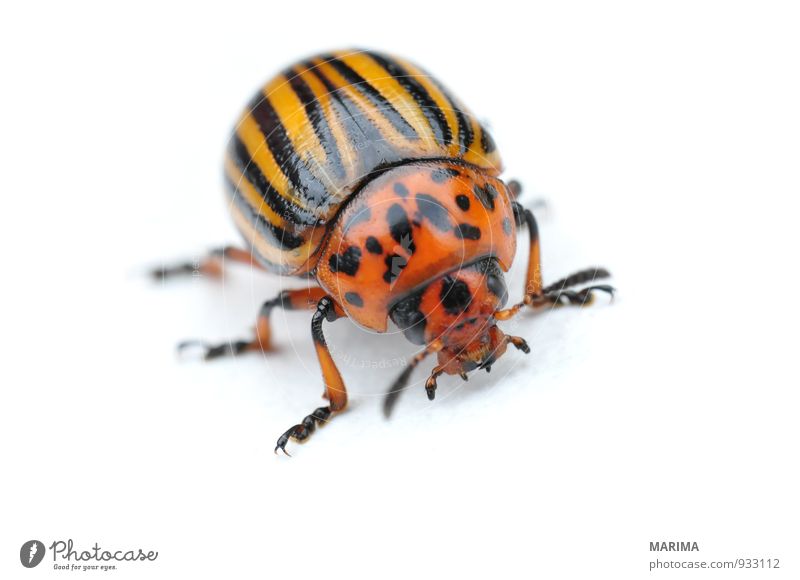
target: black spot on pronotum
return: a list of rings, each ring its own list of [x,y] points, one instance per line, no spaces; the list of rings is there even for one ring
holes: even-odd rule
[[[371,211],[369,207],[362,207],[364,208],[357,209],[355,213],[349,216],[346,220],[343,227],[344,232],[348,231],[355,226],[361,223],[368,222],[371,218]]]
[[[332,272],[339,272],[351,276],[355,276],[360,265],[361,251],[357,246],[350,246],[341,254],[332,254],[329,259],[329,265]]]
[[[406,197],[409,193],[408,189],[402,182],[397,182],[393,184],[393,189],[396,194],[402,197]]]
[[[388,224],[392,238],[406,251],[413,254],[415,249],[410,221],[403,207],[398,204],[393,204],[389,209],[387,213],[387,218]]]
[[[485,208],[493,212],[495,206],[494,200],[498,192],[491,184],[487,183],[484,187],[475,184],[473,188],[474,194]]]
[[[378,255],[383,253],[383,249],[379,241],[373,236],[369,236],[366,241],[365,248],[366,246],[367,251],[373,254],[377,254]]]
[[[437,199],[430,195],[423,193],[417,193],[416,198],[419,214],[417,217],[421,216],[427,219],[439,230],[443,232],[447,232],[453,227],[448,215],[448,211]]]
[[[468,285],[461,280],[452,277],[448,275],[442,279],[442,285],[440,293],[440,299],[445,310],[448,314],[457,315],[465,311],[470,305],[472,298]]]
[[[434,169],[431,173],[431,178],[434,182],[439,183],[443,183],[452,178],[461,175],[459,171],[453,168],[445,167]]]
[[[355,292],[346,292],[344,297],[347,302],[355,306],[359,307],[363,307],[363,300],[359,294]]]
[[[508,217],[505,217],[502,222],[502,226],[503,230],[506,235],[511,235],[512,232],[512,228],[511,223]]]
[[[464,211],[468,211],[470,207],[470,201],[468,196],[462,194],[458,194],[455,199],[457,204],[460,209]]]
[[[457,225],[454,229],[455,235],[461,239],[478,240],[481,236],[481,230],[477,227],[464,223],[462,223]]]
[[[407,264],[408,260],[404,257],[397,254],[389,254],[386,258],[384,262],[387,268],[383,275],[384,281],[391,285],[400,274]]]

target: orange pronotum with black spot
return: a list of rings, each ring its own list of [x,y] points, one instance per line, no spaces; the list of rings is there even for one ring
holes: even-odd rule
[[[431,353],[439,359],[425,385],[429,399],[435,396],[437,377],[444,373],[465,376],[475,369],[489,370],[510,344],[529,353],[525,340],[504,334],[496,325],[526,306],[587,303],[595,289],[612,293],[611,286],[597,285],[574,291],[567,288],[609,275],[603,268],[586,269],[547,287],[542,286],[537,225],[532,213],[515,201],[520,186],[502,182],[500,157],[489,133],[437,80],[413,64],[399,58],[370,51],[338,51],[297,62],[269,81],[248,104],[233,132],[224,163],[226,189],[233,218],[248,245],[247,251],[228,247],[214,251],[198,268],[206,274],[219,274],[221,258],[250,263],[271,272],[314,279],[320,286],[285,291],[261,307],[254,337],[213,346],[200,343],[207,359],[254,350],[269,350],[272,343],[269,319],[272,309],[314,309],[311,328],[329,404],[318,408],[279,437],[275,450],[284,450],[290,438],[303,440],[348,403],[344,382],[327,346],[322,329],[323,322],[345,317],[368,329],[383,334],[391,318],[410,341],[423,347],[393,384],[384,404],[387,415],[414,368]],[[528,228],[530,252],[523,300],[506,310],[507,291],[503,275],[515,259],[517,227]],[[183,264],[155,272],[160,277],[195,271],[194,264]]]

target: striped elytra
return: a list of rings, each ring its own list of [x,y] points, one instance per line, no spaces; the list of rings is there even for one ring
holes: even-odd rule
[[[374,52],[353,50],[325,53],[293,64],[272,79],[251,99],[236,125],[225,157],[225,181],[234,220],[258,260],[269,270],[283,274],[305,275],[316,268],[325,236],[341,209],[365,184],[389,168],[422,160],[449,160],[483,170],[489,177],[498,175],[502,166],[491,136],[478,121],[440,82],[412,63],[396,57]],[[474,231],[464,227],[467,236],[475,236]]]

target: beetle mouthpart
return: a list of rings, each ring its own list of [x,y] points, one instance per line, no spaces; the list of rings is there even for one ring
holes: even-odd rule
[[[487,342],[468,350],[467,349],[462,358],[466,361],[473,361],[478,369],[483,368],[483,367],[489,359],[493,359],[492,346],[491,342]],[[490,364],[495,361],[491,360]]]
[[[485,357],[478,367],[479,371],[484,369],[490,372],[491,367],[496,361],[496,357],[493,352],[489,354],[489,355]]]

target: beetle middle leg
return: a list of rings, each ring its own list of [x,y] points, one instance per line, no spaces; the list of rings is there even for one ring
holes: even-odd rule
[[[193,276],[204,275],[216,278],[221,278],[225,260],[246,264],[263,270],[262,266],[257,262],[251,252],[234,246],[225,246],[211,250],[204,258],[194,261],[188,261],[153,269],[150,273],[155,280],[162,280],[184,276]]]
[[[328,347],[322,329],[322,323],[326,320],[331,322],[344,315],[329,296],[325,295],[319,301],[311,322],[311,332],[321,369],[325,388],[324,397],[328,399],[329,405],[318,408],[308,415],[298,424],[291,427],[278,438],[275,449],[275,454],[280,449],[284,454],[289,455],[285,448],[291,438],[297,441],[304,441],[315,431],[317,426],[329,421],[332,414],[343,410],[347,404],[347,394],[345,385]]]
[[[308,288],[282,291],[277,297],[264,303],[259,312],[253,338],[249,339],[230,340],[216,345],[210,345],[200,341],[193,340],[181,342],[178,346],[179,351],[193,347],[200,347],[203,351],[203,359],[209,360],[225,356],[232,356],[251,351],[268,351],[272,346],[272,336],[270,324],[270,314],[277,306],[287,310],[311,310],[326,293],[319,287],[310,287]]]

